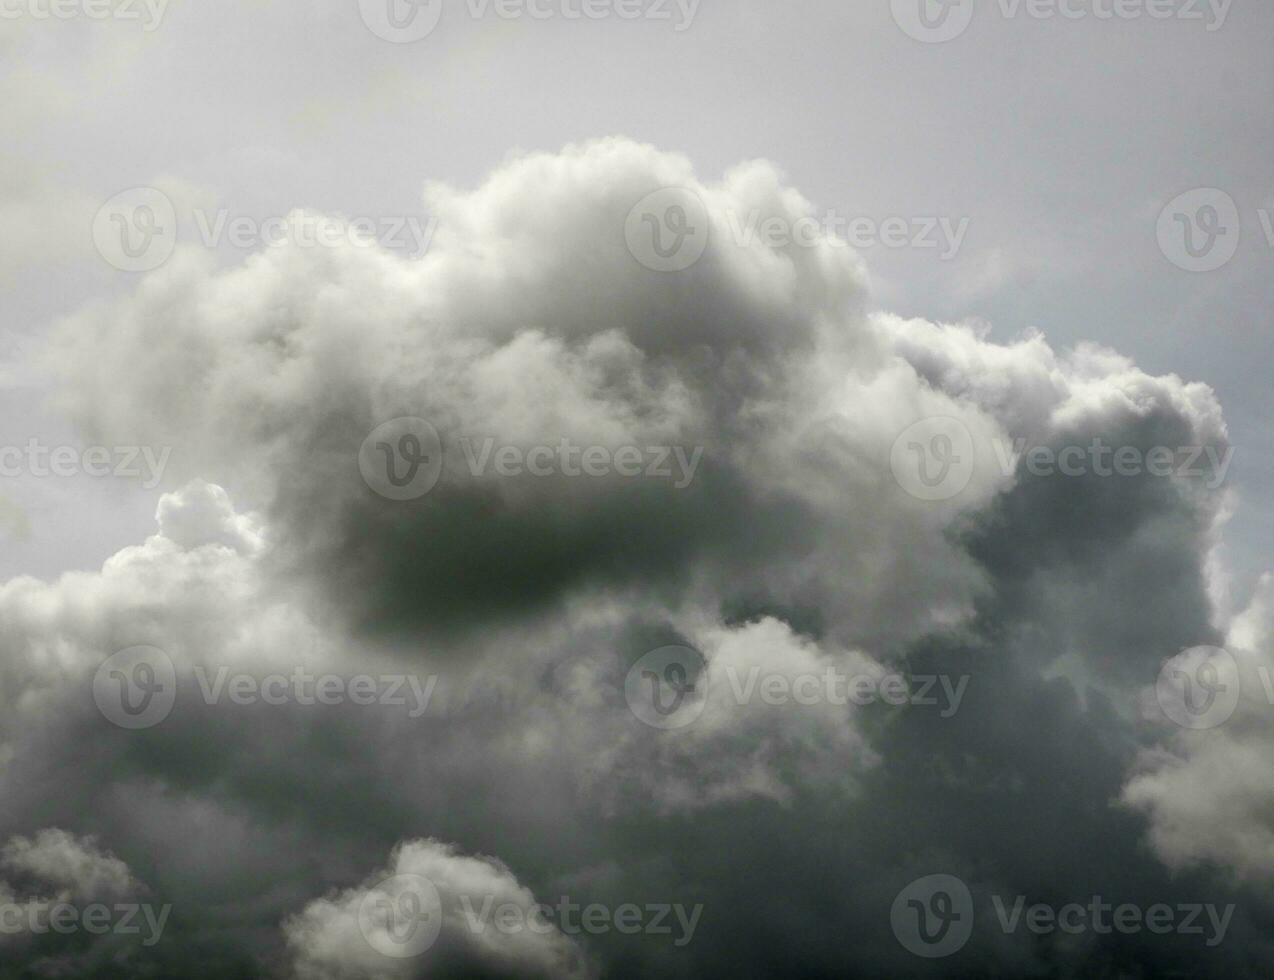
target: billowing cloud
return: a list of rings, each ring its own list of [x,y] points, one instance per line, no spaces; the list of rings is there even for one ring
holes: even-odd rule
[[[125,968],[161,942],[172,908],[144,900],[148,891],[121,860],[101,850],[94,838],[77,836],[57,828],[44,828],[30,838],[15,835],[0,850],[0,947],[7,963],[25,963],[44,976],[93,976],[113,964]]]
[[[299,980],[370,980],[374,978],[423,977],[464,971],[465,975],[584,978],[592,975],[581,951],[546,918],[537,918],[537,901],[498,860],[459,855],[454,848],[434,840],[405,841],[393,850],[390,867],[372,875],[365,884],[312,902],[283,925]],[[415,944],[431,955],[424,970],[409,957],[394,958],[395,945],[411,950]]]
[[[1266,575],[1248,609],[1232,623],[1224,647],[1193,651],[1165,660],[1164,672],[1170,679],[1178,669],[1192,689],[1155,685],[1143,692],[1144,715],[1163,740],[1144,750],[1122,796],[1125,803],[1149,815],[1151,839],[1158,854],[1172,867],[1180,868],[1212,863],[1246,880],[1267,881],[1274,872],[1274,783],[1267,764],[1274,744],[1274,579]],[[1200,710],[1198,723],[1188,713],[1175,718],[1200,727],[1180,727],[1166,713],[1163,702],[1179,699]]]
[[[967,880],[982,920],[963,953],[933,971],[1072,975],[1086,963],[1239,976],[1245,953],[1097,934],[1076,945],[996,932],[991,894],[1064,902],[1097,892],[1143,903],[1236,893],[1210,863],[1245,866],[1267,823],[1257,792],[1224,845],[1197,844],[1220,814],[1190,796],[1197,781],[1175,779],[1203,750],[1144,727],[1143,689],[1168,656],[1225,635],[1212,595],[1231,444],[1216,397],[1204,384],[1149,374],[1105,347],[1057,351],[1037,332],[1000,344],[983,329],[872,313],[860,261],[830,238],[773,245],[732,235],[741,219],[796,224],[812,209],[772,165],[754,161],[704,181],[685,159],[618,138],[513,159],[474,189],[428,187],[439,230],[427,256],[411,262],[374,247],[272,248],[225,272],[182,252],[125,298],[69,317],[51,353],[64,407],[100,443],[173,449],[156,534],[92,572],[0,584],[1,833],[30,835],[51,823],[98,837],[176,909],[152,962],[187,976],[274,971],[312,978],[473,975],[740,976],[844,974],[849,953],[863,975],[909,972],[917,962],[889,931],[891,902],[910,879],[944,871]],[[526,909],[561,896],[604,908],[703,910],[692,931],[474,931],[464,902]],[[438,944],[410,959],[378,953],[359,910],[403,899],[394,875],[425,876],[440,892]],[[706,236],[702,257],[677,272],[654,270],[624,232],[637,203],[672,186]],[[1262,750],[1235,728],[1232,773]],[[130,677],[147,682],[150,700],[120,701]],[[1260,648],[1252,613],[1235,628]],[[1260,916],[1241,912],[1231,936]]]
[[[8,870],[32,876],[80,898],[88,899],[115,898],[139,892],[139,886],[124,863],[112,855],[100,852],[91,839],[80,839],[62,830],[49,828],[41,831],[32,839],[19,836],[10,840],[0,852],[0,861]]]

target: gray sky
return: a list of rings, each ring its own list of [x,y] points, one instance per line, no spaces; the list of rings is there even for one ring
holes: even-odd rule
[[[1274,15],[1268,4],[1236,0],[1219,29],[1205,6],[1205,20],[1038,19],[980,0],[966,33],[944,44],[919,43],[897,28],[887,2],[701,3],[686,30],[675,6],[668,21],[473,18],[460,0],[448,0],[438,29],[418,43],[388,44],[365,28],[356,5],[232,2],[204,5],[172,0],[153,31],[146,21],[24,18],[0,22],[0,82],[7,147],[0,159],[0,209],[7,227],[0,305],[4,352],[17,352],[82,303],[135,289],[138,275],[113,270],[92,250],[89,232],[96,207],[123,188],[167,182],[206,204],[260,220],[300,206],[349,215],[426,217],[420,201],[426,179],[471,186],[515,149],[554,150],[573,140],[617,133],[689,155],[704,176],[757,156],[774,161],[820,212],[851,218],[967,217],[967,235],[954,258],[942,260],[943,249],[875,246],[864,251],[881,308],[931,319],[983,318],[1001,340],[1037,325],[1057,347],[1092,339],[1125,352],[1151,373],[1172,372],[1213,385],[1225,409],[1236,451],[1231,480],[1243,500],[1227,536],[1234,566],[1245,578],[1261,568],[1272,541],[1268,383],[1273,249],[1264,236],[1258,209],[1273,207],[1274,128],[1266,124],[1274,67],[1269,51]],[[121,492],[109,479],[6,485],[5,496],[29,513],[29,537],[7,539],[0,568],[12,572],[91,568],[149,524],[156,493]],[[1214,273],[1186,273],[1163,259],[1154,236],[1159,210],[1180,192],[1202,185],[1226,190],[1240,206],[1244,237],[1236,258]],[[16,369],[5,372],[0,443],[24,445],[31,436],[72,443],[56,414],[41,410],[42,388]],[[223,244],[222,261],[237,262],[243,253]],[[199,240],[187,214],[181,241]]]
[[[154,1],[0,0],[0,473],[0,576],[0,955],[74,975],[284,976],[302,980],[403,980],[427,977],[1109,976],[1269,977],[1274,835],[1274,600],[1270,413],[1274,7],[1262,0],[858,0],[854,3],[625,0]],[[173,903],[163,941],[5,930],[5,917],[39,895]],[[657,930],[478,929],[459,910],[490,900],[519,916],[560,896],[617,908],[677,905],[685,944]],[[1185,929],[1039,932],[996,922],[1014,899],[1055,909],[1103,899],[1148,910],[1208,904],[1213,943]],[[1220,489],[1204,473],[1065,471],[1066,453],[1098,442],[1148,461],[1164,446],[1231,468]],[[445,909],[419,958],[396,956],[393,903],[405,893]],[[292,685],[326,672],[345,693],[328,703]],[[926,907],[950,925],[951,949],[926,937]],[[852,702],[832,685],[853,680],[875,693]]]

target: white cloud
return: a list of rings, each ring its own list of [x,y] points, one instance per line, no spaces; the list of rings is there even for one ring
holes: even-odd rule
[[[313,901],[283,925],[298,980],[386,980],[453,975],[450,971],[577,980],[595,975],[584,954],[569,938],[543,920],[533,928],[503,930],[479,914],[484,909],[512,905],[529,915],[537,900],[502,863],[490,858],[464,856],[453,846],[431,839],[404,841],[393,850],[388,867],[372,873],[363,884]],[[394,959],[381,950],[393,946],[383,939],[386,924],[365,914],[360,926],[360,909],[379,896],[396,900],[413,879],[423,878],[436,891],[441,907],[428,913],[442,916],[438,937],[416,956]],[[395,884],[394,876],[409,876],[407,885]]]
[[[1268,763],[1274,750],[1274,577],[1264,576],[1248,609],[1232,622],[1225,648],[1235,659],[1239,694],[1234,713],[1218,727],[1198,730],[1174,729],[1157,707],[1153,687],[1142,693],[1147,716],[1166,732],[1162,742],[1143,751],[1122,795],[1124,803],[1148,816],[1150,839],[1158,855],[1174,869],[1211,863],[1243,879],[1268,880],[1274,876],[1274,776]],[[1227,684],[1227,676],[1220,675],[1212,683]]]
[[[32,838],[17,836],[11,839],[0,852],[0,864],[12,872],[27,874],[80,900],[86,901],[111,900],[136,894],[141,888],[124,863],[109,853],[103,853],[92,838],[79,838],[65,831],[47,827]]]

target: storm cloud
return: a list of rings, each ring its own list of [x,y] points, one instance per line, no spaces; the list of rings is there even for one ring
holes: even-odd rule
[[[127,295],[88,306],[63,321],[42,360],[58,379],[57,402],[93,441],[175,448],[154,535],[117,553],[98,571],[0,584],[0,830],[6,863],[63,888],[131,890],[138,880],[173,913],[156,945],[90,941],[81,974],[354,978],[469,976],[1258,976],[1269,967],[1270,786],[1262,765],[1270,736],[1258,682],[1221,733],[1174,730],[1153,695],[1161,667],[1188,647],[1227,645],[1252,676],[1271,656],[1268,589],[1232,623],[1218,600],[1217,545],[1233,499],[1202,470],[1114,472],[1115,454],[1079,472],[1041,475],[1017,449],[1112,446],[1149,460],[1160,446],[1221,460],[1231,445],[1220,404],[1207,384],[1142,372],[1131,359],[1094,343],[1056,350],[1039,331],[997,344],[983,326],[908,319],[875,309],[861,260],[841,242],[736,242],[727,226],[740,213],[795,224],[814,209],[771,162],[744,162],[717,178],[700,177],[687,158],[619,137],[513,157],[471,189],[429,184],[426,204],[439,226],[427,256],[410,261],[379,247],[271,248],[224,269],[185,247]],[[1006,932],[996,924],[995,898],[1036,903],[1234,904],[1227,941],[1213,949],[1190,934]],[[891,929],[890,907],[909,881],[942,872],[967,883],[976,928],[950,958],[919,959]],[[671,273],[644,264],[624,232],[638,202],[670,186],[702,206],[708,243],[699,261]],[[436,484],[412,499],[391,499],[360,471],[360,452],[377,427],[405,418],[425,420],[439,436]],[[436,940],[416,957],[395,958],[360,914],[404,899],[403,874],[437,887]],[[147,725],[108,699],[138,665],[172,670],[167,712]],[[517,913],[562,898],[603,908],[594,929],[516,927]],[[632,691],[677,676],[685,699],[657,718],[634,709]],[[957,488],[899,470],[915,446],[965,470]],[[650,924],[661,908],[702,911],[686,943]],[[544,471],[474,464],[484,441],[526,462],[537,446]],[[516,925],[475,931],[462,912],[490,898]],[[619,929],[618,907],[639,909],[641,930]],[[628,472],[618,463],[626,447],[646,456]],[[583,474],[587,450],[611,465]]]

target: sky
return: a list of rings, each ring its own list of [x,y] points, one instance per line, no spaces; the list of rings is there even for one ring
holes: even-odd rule
[[[793,0],[331,0],[305,5],[259,0],[0,0],[0,629],[0,947],[14,976],[279,976],[313,980],[431,976],[1264,976],[1270,968],[1274,610],[1270,399],[1274,298],[1274,8],[1254,0]],[[143,907],[142,932],[30,929],[32,907]],[[574,928],[558,899],[601,907],[608,928]],[[1100,901],[1134,906],[1142,926],[1101,930]],[[1016,900],[1084,928],[1031,928]],[[410,905],[426,925],[402,942],[393,917]],[[1174,911],[1162,934],[1146,924],[1157,905]],[[1197,903],[1201,936],[1179,921]]]

